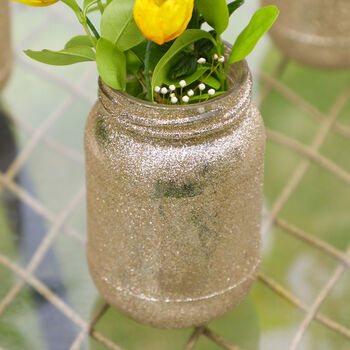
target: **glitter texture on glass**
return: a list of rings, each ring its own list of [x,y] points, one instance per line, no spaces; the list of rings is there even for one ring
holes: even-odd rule
[[[202,325],[225,314],[245,297],[256,279],[260,262],[260,236],[265,138],[264,126],[259,112],[251,101],[252,80],[246,62],[242,61],[230,67],[229,74],[231,88],[229,92],[213,100],[198,104],[178,106],[162,106],[141,101],[110,88],[100,81],[99,98],[88,118],[85,137],[88,220],[88,234],[87,255],[91,274],[98,289],[107,302],[126,315],[142,323],[161,328],[182,328]]]

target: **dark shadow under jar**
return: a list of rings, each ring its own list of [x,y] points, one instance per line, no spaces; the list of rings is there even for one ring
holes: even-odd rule
[[[259,112],[251,100],[252,80],[245,60],[231,66],[228,75],[232,89],[219,97],[204,103],[180,106],[156,105],[136,99],[123,92],[113,90],[99,81],[99,97],[88,118],[85,136],[88,223],[87,257],[91,274],[98,289],[107,302],[126,315],[142,323],[161,328],[182,328],[203,325],[229,311],[246,296],[256,278],[260,262],[260,236],[265,138],[264,126]]]
[[[296,60],[309,65],[327,68],[346,68],[350,67],[350,1],[346,0],[299,0],[295,1],[277,0],[262,0],[262,5],[276,5],[280,11],[280,15],[273,27],[271,28],[270,33],[276,45],[288,56]]]

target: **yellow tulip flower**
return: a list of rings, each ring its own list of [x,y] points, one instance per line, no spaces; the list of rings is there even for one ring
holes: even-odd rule
[[[31,6],[40,7],[48,6],[53,4],[57,2],[59,0],[11,0],[13,1],[17,1],[23,4]]]
[[[146,38],[161,45],[166,42],[173,40],[184,32],[188,24],[191,19],[194,5],[194,0],[136,0],[134,8],[134,18],[136,23],[143,34]]]

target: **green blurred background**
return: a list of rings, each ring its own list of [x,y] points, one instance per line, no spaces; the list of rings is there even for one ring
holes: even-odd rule
[[[55,216],[59,215],[73,196],[84,184],[83,149],[84,122],[95,98],[97,74],[94,65],[89,63],[63,68],[43,66],[26,58],[22,49],[61,48],[72,35],[80,32],[80,28],[69,11],[62,4],[38,9],[12,4],[13,41],[15,61],[11,78],[2,95],[2,106],[15,121],[9,127],[16,140],[17,153],[27,148],[32,135],[45,125],[44,133],[46,138],[71,151],[69,158],[41,139],[33,149],[16,179]],[[344,252],[350,241],[350,188],[324,168],[312,163],[296,189],[280,212],[279,217]],[[258,280],[247,299],[231,313],[209,325],[210,329],[246,350],[282,350],[287,349],[305,315]],[[262,271],[289,290],[305,304],[310,306],[338,264],[336,260],[275,226],[263,235],[264,245]],[[27,285],[0,317],[0,347],[8,350],[65,349],[79,330],[69,319],[56,315],[52,307]],[[101,301],[88,273],[83,245],[61,229],[54,241],[53,246],[34,275],[65,299],[68,305],[84,320],[89,320]],[[52,228],[52,223],[34,213],[10,191],[0,188],[0,253],[24,267],[46,232]],[[350,81],[350,71],[327,71],[311,68],[289,61],[278,80],[326,116]],[[109,309],[97,324],[96,329],[126,349],[135,350],[182,349],[193,330],[171,331],[156,330],[140,325]],[[277,131],[310,146],[322,123],[273,88],[260,107],[267,128]],[[302,160],[304,156],[268,139],[266,155],[265,186],[265,210],[270,210]],[[319,309],[324,315],[350,329],[350,273],[346,271]],[[272,75],[284,57],[266,37],[248,60],[254,75],[256,100],[266,84],[257,71]],[[350,350],[350,340],[313,321],[298,349],[305,350]],[[350,173],[350,139],[330,130],[319,152]],[[258,1],[249,1],[231,24],[225,39],[231,43],[258,6]],[[86,235],[84,198],[65,222],[82,235]],[[19,278],[0,264],[0,301]],[[350,99],[337,117],[337,121],[350,128]],[[202,336],[195,350],[221,349],[217,345]],[[88,349],[105,349],[96,340],[88,339],[82,347]]]

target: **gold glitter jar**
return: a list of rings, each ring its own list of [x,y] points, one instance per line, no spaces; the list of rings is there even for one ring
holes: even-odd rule
[[[0,0],[0,34],[1,32],[0,41],[0,90],[6,82],[9,75],[12,61],[12,58],[10,44],[10,22],[9,5],[9,1],[5,0]]]
[[[280,11],[280,15],[273,27],[271,28],[270,33],[275,43],[284,53],[292,58],[305,64],[327,68],[345,68],[350,67],[350,0],[297,0],[293,1],[283,0],[262,0],[263,5],[276,5]]]
[[[251,100],[252,81],[248,66],[244,60],[230,67],[229,78],[232,87],[228,93],[207,102],[180,106],[156,105],[136,99],[123,92],[113,90],[99,81],[99,99],[91,111],[86,125],[85,140],[87,187],[88,231],[87,255],[90,271],[97,288],[107,302],[124,314],[142,323],[161,328],[182,328],[202,325],[225,314],[244,298],[256,279],[260,262],[260,231],[262,204],[263,170],[265,139],[264,126],[259,112]]]

